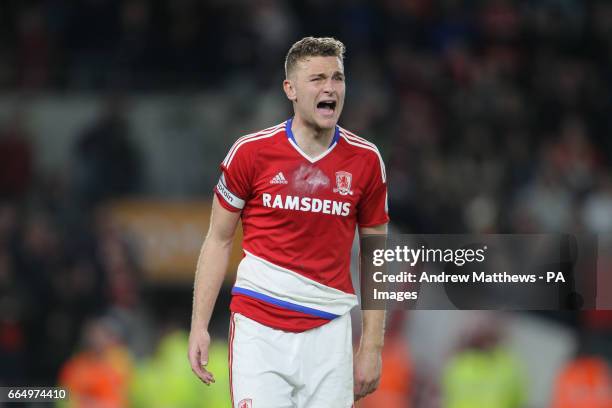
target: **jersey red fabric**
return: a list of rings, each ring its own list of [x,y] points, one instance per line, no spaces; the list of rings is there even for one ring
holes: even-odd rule
[[[284,308],[249,297],[239,294],[235,294],[232,299],[231,308],[232,312],[236,310],[240,313],[250,318],[257,317],[256,321],[267,326],[286,331],[293,332],[300,332],[304,330],[322,326],[330,320],[319,317]]]
[[[292,135],[290,121],[238,139],[221,164],[222,175],[215,190],[222,206],[230,211],[242,211],[243,245],[245,252],[297,276],[306,286],[313,281],[332,296],[337,293],[354,294],[350,274],[350,254],[356,226],[368,227],[388,223],[385,168],[377,148],[369,142],[339,127],[329,148],[317,158],[309,158],[300,149]],[[333,313],[317,312],[317,304],[325,311],[325,302],[317,299],[303,303],[303,297],[295,295],[304,288],[281,287],[267,294],[262,290],[244,290],[237,295],[239,288],[235,287],[231,310],[268,326],[290,331],[300,331],[319,326],[329,320]],[[277,300],[279,291],[287,294],[284,301]]]

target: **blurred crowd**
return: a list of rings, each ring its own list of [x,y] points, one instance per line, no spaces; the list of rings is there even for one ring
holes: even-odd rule
[[[578,231],[609,232],[612,227],[612,180],[609,175],[612,144],[609,139],[612,31],[612,5],[605,1],[469,1],[450,0],[434,2],[424,0],[368,2],[358,1],[219,1],[89,0],[74,3],[66,0],[5,1],[1,29],[0,88],[9,90],[48,91],[84,91],[116,89],[135,91],[200,91],[214,88],[245,94],[253,102],[271,89],[279,90],[283,57],[290,40],[305,35],[335,35],[347,44],[348,101],[342,124],[381,145],[389,168],[394,221],[408,231],[425,232],[485,231],[489,232]]]
[[[289,44],[305,35],[334,36],[346,43],[347,103],[340,124],[378,144],[388,167],[390,216],[397,231],[420,233],[486,232],[491,233],[575,232],[612,233],[612,39],[612,3],[602,0],[444,1],[412,0],[356,1],[134,0],[3,0],[0,15],[0,89],[15,95],[99,93],[201,93],[213,91],[231,95],[233,118],[227,129],[253,122],[258,102],[273,93],[282,102],[283,59]],[[0,383],[7,385],[72,383],[81,366],[119,343],[123,351],[109,354],[115,368],[106,387],[140,372],[130,396],[142,406],[153,406],[145,391],[159,386],[150,373],[160,369],[151,359],[159,357],[166,367],[179,367],[170,356],[184,340],[151,312],[155,300],[144,295],[146,284],[133,246],[97,208],[108,199],[141,193],[147,176],[140,147],[131,136],[129,114],[119,99],[107,98],[97,118],[79,131],[70,153],[69,170],[41,173],[26,112],[17,97],[11,114],[0,121]],[[500,334],[485,331],[457,346],[457,350],[495,350],[494,354],[460,354],[437,381],[440,395],[468,401],[447,407],[474,407],[474,400],[458,393],[466,384],[504,390],[491,406],[515,408],[525,403],[524,390],[516,378],[519,368],[505,352],[494,347]],[[601,386],[600,394],[610,396],[612,384],[607,366],[611,358],[612,319],[604,313],[543,315],[572,329],[580,340],[580,355],[603,354],[597,362],[576,360],[580,375],[560,374],[560,382],[586,378],[587,387]],[[402,378],[420,385],[418,369],[410,366],[410,354],[397,342],[388,342],[399,363],[382,383],[403,404],[427,405]],[[170,345],[153,354],[155,340],[167,332]],[[611,407],[607,405],[554,405],[558,407]],[[134,358],[151,371],[132,368]],[[217,173],[217,162],[206,165],[208,171]],[[188,322],[188,307],[177,312]],[[502,374],[493,379],[484,374],[492,370]],[[263,128],[275,122],[257,122],[256,128]],[[179,295],[190,299],[188,286]],[[94,353],[76,356],[77,349]]]

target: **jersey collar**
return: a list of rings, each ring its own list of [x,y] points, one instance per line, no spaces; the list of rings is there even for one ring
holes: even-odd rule
[[[321,159],[333,150],[337,143],[339,139],[340,135],[340,129],[338,125],[335,126],[335,130],[334,135],[330,144],[328,148],[322,153],[318,157],[312,158],[305,154],[299,146],[296,141],[291,128],[292,128],[293,117],[286,120],[286,132],[287,138],[291,145],[304,157],[312,163],[313,163]]]

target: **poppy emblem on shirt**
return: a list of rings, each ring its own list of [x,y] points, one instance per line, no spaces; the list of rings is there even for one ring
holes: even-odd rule
[[[238,407],[241,408],[252,408],[252,399],[243,399],[238,403]]]
[[[336,174],[336,188],[333,189],[333,192],[336,192],[342,195],[353,195],[353,191],[350,190],[352,178],[352,174],[345,171],[337,171]]]

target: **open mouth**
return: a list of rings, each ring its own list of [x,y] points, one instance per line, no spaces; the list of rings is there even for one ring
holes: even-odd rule
[[[317,110],[321,113],[325,115],[330,115],[334,113],[336,106],[336,102],[334,101],[322,101],[317,104]]]

